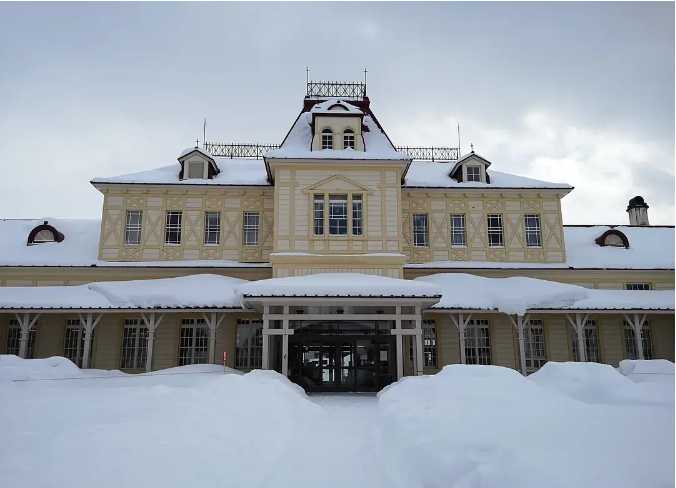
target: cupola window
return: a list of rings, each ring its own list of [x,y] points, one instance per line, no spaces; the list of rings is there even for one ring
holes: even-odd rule
[[[327,128],[322,131],[322,149],[333,149],[333,134],[331,130]]]
[[[355,148],[355,139],[354,132],[350,129],[346,129],[343,136],[343,145],[344,149],[350,148],[353,149]]]

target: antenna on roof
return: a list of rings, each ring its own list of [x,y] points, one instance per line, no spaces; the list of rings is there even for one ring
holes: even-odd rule
[[[474,151],[474,147],[473,143],[470,143],[471,150],[472,154]]]
[[[206,118],[204,118],[203,125],[203,144],[206,144],[206,127],[207,123]]]
[[[460,125],[458,121],[457,126],[458,145],[458,156],[460,156],[461,152],[461,136]]]
[[[365,66],[363,73],[364,71],[364,96],[366,96],[367,77],[367,72],[368,72],[366,67]]]
[[[307,65],[306,68],[306,84],[309,83],[310,69]]]

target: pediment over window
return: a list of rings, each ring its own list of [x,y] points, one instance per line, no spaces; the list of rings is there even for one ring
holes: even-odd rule
[[[44,221],[43,224],[39,225],[32,229],[27,238],[27,246],[51,242],[62,242],[65,236],[54,227],[48,224],[48,221]]]
[[[609,229],[601,235],[595,239],[596,244],[603,247],[604,246],[620,247],[629,248],[630,246],[629,241],[626,235],[622,232],[616,229]]]
[[[360,192],[367,192],[368,188],[350,179],[340,175],[334,175],[321,180],[303,189],[306,193],[317,192],[330,192],[334,191],[353,192],[359,191]]]
[[[479,155],[473,151],[458,160],[450,172],[449,176],[459,182],[475,182],[490,183],[490,176],[487,171],[487,169],[492,163]]]
[[[185,149],[178,158],[179,163],[181,167],[179,173],[179,180],[190,179],[211,179],[221,172],[213,157],[205,150],[198,147]]]

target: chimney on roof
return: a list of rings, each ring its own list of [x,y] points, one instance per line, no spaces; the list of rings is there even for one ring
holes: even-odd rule
[[[642,196],[635,196],[629,200],[628,206],[626,210],[629,215],[629,221],[630,225],[641,226],[649,226],[648,211],[649,206],[647,205]]]

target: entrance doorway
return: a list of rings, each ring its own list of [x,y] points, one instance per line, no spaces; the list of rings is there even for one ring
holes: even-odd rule
[[[340,335],[298,334],[289,337],[289,379],[300,385],[308,392],[320,392],[335,391],[358,392],[378,391],[396,380],[396,362],[395,337],[390,335],[374,336],[358,335]]]

